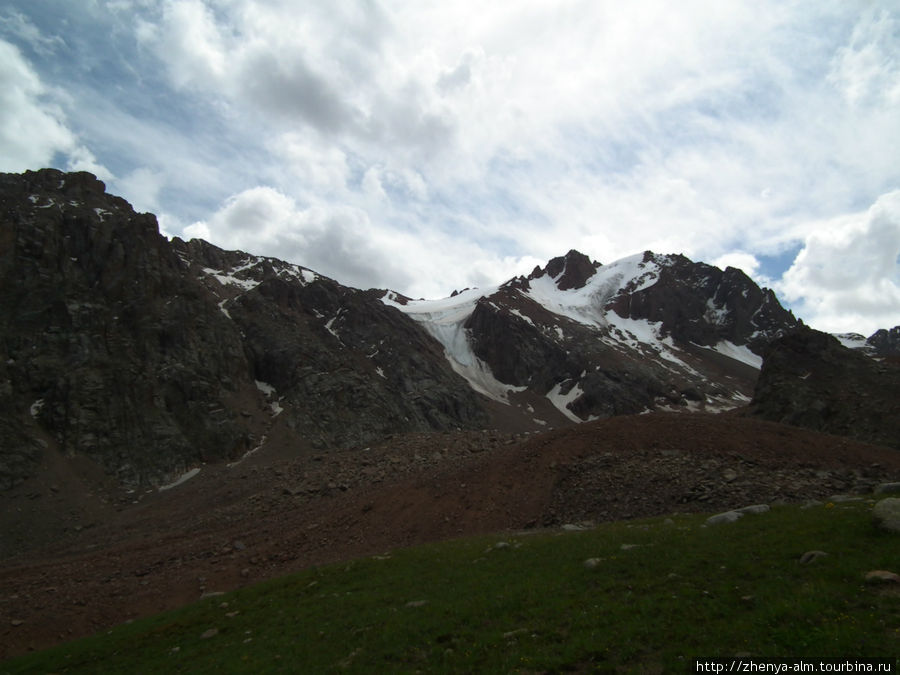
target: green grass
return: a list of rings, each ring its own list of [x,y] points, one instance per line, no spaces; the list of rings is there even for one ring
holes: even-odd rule
[[[893,657],[900,652],[900,592],[866,584],[862,576],[871,569],[900,570],[900,536],[879,532],[871,523],[869,502],[812,507],[779,507],[760,515],[748,515],[733,524],[702,528],[703,516],[680,516],[607,524],[586,532],[481,537],[395,551],[386,559],[371,558],[315,569],[196,603],[183,609],[121,626],[102,634],[0,664],[0,672],[207,673],[256,672],[608,672],[689,672],[693,657],[721,657],[742,654],[758,657]],[[809,565],[799,565],[798,556],[816,548],[830,554]],[[595,570],[583,566],[586,558],[601,558]],[[213,627],[219,632],[206,640],[200,635]]]

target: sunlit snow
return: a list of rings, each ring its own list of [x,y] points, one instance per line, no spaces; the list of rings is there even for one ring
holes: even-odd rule
[[[508,391],[523,391],[526,387],[515,387],[501,382],[496,379],[488,366],[475,355],[471,348],[467,331],[464,327],[465,322],[472,313],[478,300],[492,294],[498,290],[498,285],[483,290],[469,289],[449,298],[437,300],[416,300],[403,305],[395,301],[396,295],[389,293],[381,300],[384,304],[395,307],[419,323],[443,345],[446,357],[454,371],[468,381],[473,389],[494,400],[508,404]]]

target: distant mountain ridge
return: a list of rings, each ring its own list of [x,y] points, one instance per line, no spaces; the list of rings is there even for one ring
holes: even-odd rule
[[[36,471],[46,453],[90,458],[128,486],[160,485],[205,462],[237,460],[265,444],[291,454],[320,452],[332,447],[362,447],[397,432],[497,428],[520,431],[650,410],[726,409],[749,402],[767,345],[802,325],[771,293],[734,268],[723,270],[676,255],[641,254],[601,266],[575,250],[495,287],[463,291],[443,300],[412,300],[389,290],[355,290],[297,264],[220,248],[200,240],[164,239],[152,214],[138,214],[92,175],[45,170],[0,176],[0,487],[10,487]]]

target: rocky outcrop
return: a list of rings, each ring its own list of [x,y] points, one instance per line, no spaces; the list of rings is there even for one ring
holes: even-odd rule
[[[874,333],[866,340],[866,344],[870,347],[875,355],[880,356],[900,357],[900,326],[896,326],[890,329],[880,329]]]
[[[8,487],[39,460],[39,448],[51,443],[64,453],[90,456],[130,485],[180,471],[192,463],[229,457],[250,447],[253,433],[230,401],[251,384],[241,342],[201,286],[186,276],[183,264],[160,235],[153,215],[135,213],[124,200],[106,194],[103,183],[87,173],[68,174],[48,170],[0,177],[2,236],[0,240],[0,357],[4,409],[0,485]]]
[[[751,405],[754,413],[767,419],[835,434],[845,435],[875,443],[900,448],[900,367],[888,361],[879,361],[857,351],[844,347],[833,336],[804,327],[776,340],[766,353]]]
[[[90,174],[44,170],[0,177],[0,490],[34,473],[47,452],[90,458],[127,486],[166,484],[201,463],[236,459],[266,443],[289,456],[319,449],[362,447],[398,432],[498,428],[513,432],[657,409],[720,409],[745,404],[756,380],[759,354],[772,339],[800,325],[769,290],[759,288],[741,272],[649,252],[602,266],[575,250],[483,294],[470,288],[433,306],[390,292],[352,289],[296,264],[219,248],[206,242],[164,239],[152,214],[139,214]]]
[[[589,279],[601,265],[598,261],[591,261],[589,257],[573,249],[564,256],[557,257],[550,260],[544,269],[537,267],[528,278],[533,279],[539,278],[545,275],[555,279],[557,287],[562,291],[583,288]]]
[[[154,215],[136,213],[125,200],[106,194],[103,183],[90,174],[44,171],[0,175],[0,470],[0,488],[7,488],[34,472],[45,449],[52,446],[66,455],[88,456],[127,485],[160,484],[203,462],[236,458],[259,444],[275,425],[285,448],[344,446],[369,442],[387,433],[478,426],[487,419],[475,395],[448,365],[438,344],[414,322],[378,301],[376,294],[350,289],[296,265],[217,248],[205,242],[168,241],[160,235]]]
[[[783,309],[772,291],[758,286],[739,269],[728,267],[724,270],[702,263],[693,262],[681,255],[660,256],[647,251],[644,255],[645,262],[656,261],[660,267],[659,280],[650,287],[617,297],[611,308],[624,318],[642,319],[661,323],[662,333],[682,342],[711,347],[724,339],[739,345],[748,345],[752,351],[761,354],[771,340],[800,324],[790,311]]]
[[[550,398],[571,419],[582,420],[673,406],[682,408],[710,406],[727,407],[749,399],[755,383],[759,355],[772,339],[801,325],[768,289],[760,289],[742,272],[733,268],[722,270],[678,256],[659,255],[649,252],[604,266],[574,250],[523,277],[515,278],[477,299],[469,309],[459,304],[458,313],[470,312],[463,323],[472,352],[499,382]]]

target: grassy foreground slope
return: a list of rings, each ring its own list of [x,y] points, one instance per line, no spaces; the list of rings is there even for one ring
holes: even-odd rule
[[[871,501],[801,507],[784,506],[728,524],[704,527],[705,516],[687,515],[605,524],[589,531],[510,534],[446,542],[321,568],[200,601],[180,610],[124,625],[109,632],[0,664],[1,673],[44,672],[150,673],[155,672],[589,672],[594,671],[687,672],[693,658],[741,655],[760,657],[893,657],[900,652],[900,584],[869,584],[863,578],[870,569],[900,570],[900,536],[880,532],[870,521]],[[828,554],[804,565],[799,557],[813,549]]]

